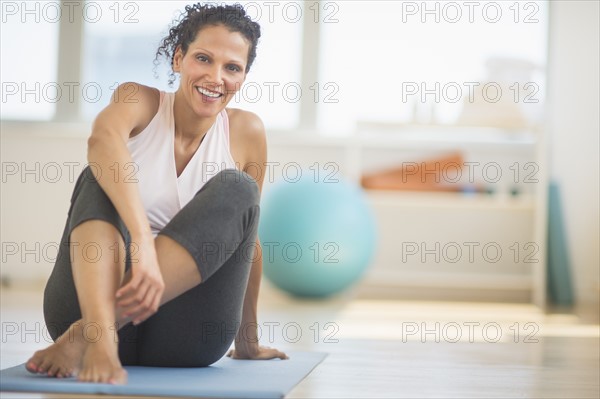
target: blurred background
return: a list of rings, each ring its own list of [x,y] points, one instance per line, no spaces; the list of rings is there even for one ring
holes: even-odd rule
[[[272,185],[298,171],[310,175],[319,168],[360,188],[377,227],[374,254],[354,287],[356,295],[367,298],[404,298],[571,304],[599,307],[599,5],[596,1],[430,2],[394,1],[240,2],[263,29],[257,60],[242,89],[229,105],[258,113],[267,128],[270,162],[264,195],[268,196]],[[170,1],[128,1],[22,2],[2,1],[1,49],[2,275],[3,284],[38,284],[46,279],[52,269],[74,182],[86,161],[86,142],[94,116],[107,104],[111,93],[121,82],[134,81],[170,91],[165,63],[154,68],[154,54],[169,25],[188,2]]]

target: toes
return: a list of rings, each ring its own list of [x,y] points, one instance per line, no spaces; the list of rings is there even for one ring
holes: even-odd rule
[[[89,382],[90,378],[89,380],[88,372],[84,370],[83,371],[79,373],[77,377],[78,381],[83,382]]]
[[[108,383],[113,384],[125,384],[127,381],[127,374],[126,370],[122,369],[118,371],[114,373],[113,373],[112,377],[108,380]]]
[[[62,367],[59,367],[55,375],[56,378],[63,378],[65,377],[67,373],[65,368],[61,366]]]
[[[85,370],[78,375],[78,380],[82,382],[94,383],[98,383],[105,382],[108,380],[108,375],[104,377],[103,373],[99,372],[98,370],[92,369],[87,369],[89,370]]]
[[[82,382],[100,383],[119,384],[125,384],[127,381],[127,372],[123,369],[118,370],[113,370],[105,372],[93,371],[86,373],[79,373],[78,380]]]
[[[44,355],[44,351],[36,351],[31,358],[27,361],[26,366],[26,368],[29,372],[34,373],[38,373],[41,363],[43,363]]]
[[[42,374],[46,374],[51,366],[51,364],[49,360],[47,359],[43,359],[41,363],[38,367],[37,370],[38,373]]]
[[[72,369],[64,368],[66,367],[61,367],[57,374],[57,377],[60,378],[68,378],[72,376],[73,374],[73,373]]]
[[[50,366],[48,370],[47,375],[52,377],[56,376],[60,369],[60,367],[54,364]]]
[[[38,367],[36,363],[32,360],[29,360],[26,364],[26,368],[30,373],[34,373],[34,374],[38,373]]]

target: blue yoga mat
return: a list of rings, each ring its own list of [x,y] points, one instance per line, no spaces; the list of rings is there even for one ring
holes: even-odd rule
[[[324,353],[308,352],[288,352],[289,360],[235,360],[225,357],[208,367],[196,368],[125,367],[128,373],[128,382],[124,385],[116,385],[78,382],[75,378],[59,379],[29,373],[25,368],[24,364],[0,371],[0,391],[89,394],[131,395],[148,396],[242,398],[281,398],[305,377],[328,355]]]

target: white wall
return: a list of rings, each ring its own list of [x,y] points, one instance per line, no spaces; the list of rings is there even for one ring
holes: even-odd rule
[[[551,176],[560,183],[564,204],[564,214],[578,301],[598,305],[600,256],[599,251],[599,137],[599,30],[598,26],[599,4],[595,1],[552,1],[550,7],[549,73],[548,77],[549,91],[548,124]],[[73,184],[65,177],[56,183],[23,184],[20,179],[10,178],[8,183],[2,184],[1,221],[2,242],[21,243],[28,249],[37,244],[42,245],[59,241]],[[27,139],[27,133],[22,131],[10,132],[3,126],[1,140],[2,162],[26,162],[29,166],[36,162],[85,162],[85,138],[89,132],[85,131],[79,139],[41,137],[39,134]],[[52,264],[42,259],[38,262],[31,262],[31,255],[27,255],[27,262],[22,263],[18,260],[22,254],[7,256],[3,247],[2,275],[8,272],[18,280],[46,278]],[[33,263],[36,269],[24,266]]]
[[[599,200],[599,72],[599,1],[570,1],[550,1],[550,17],[549,64],[548,83],[549,87],[548,128],[550,151],[550,175],[560,186],[563,203],[563,215],[566,228],[578,302],[598,305],[600,264]]]
[[[1,207],[2,277],[9,278],[16,283],[31,283],[41,280],[46,280],[52,269],[65,223],[69,206],[69,201],[76,179],[86,163],[86,143],[89,130],[85,126],[79,127],[70,134],[66,134],[65,129],[51,124],[44,124],[39,127],[47,132],[36,132],[34,127],[25,129],[2,126],[1,148],[2,162]]]

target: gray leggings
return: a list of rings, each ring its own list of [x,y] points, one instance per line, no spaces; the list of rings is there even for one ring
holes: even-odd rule
[[[243,301],[253,258],[260,210],[258,185],[250,176],[238,170],[227,169],[210,179],[186,206],[182,208],[160,233],[170,237],[187,249],[194,259],[202,277],[201,284],[164,305],[151,317],[136,327],[130,323],[118,331],[119,355],[123,365],[175,367],[195,367],[208,366],[222,357],[231,345],[240,326]],[[57,259],[44,293],[44,314],[49,333],[55,341],[70,325],[81,318],[81,314],[70,262],[70,233],[78,225],[89,220],[103,220],[115,226],[122,236],[126,249],[126,270],[130,269],[130,234],[111,202],[93,176],[88,166],[79,177],[71,199],[71,204]],[[94,336],[95,332],[90,330],[89,335]]]

